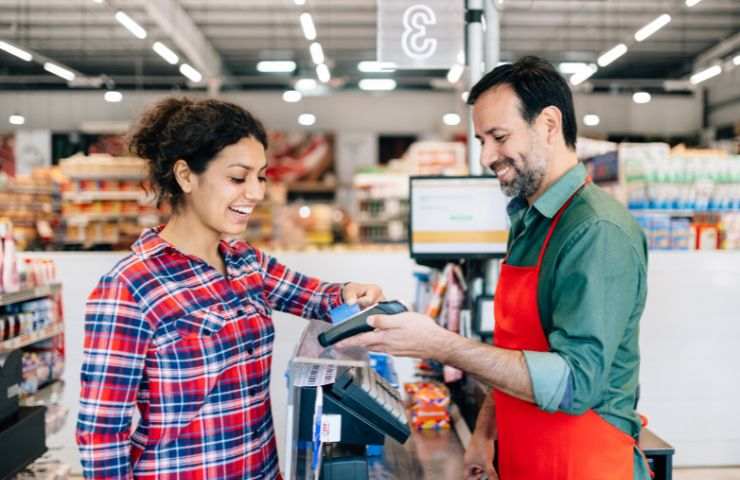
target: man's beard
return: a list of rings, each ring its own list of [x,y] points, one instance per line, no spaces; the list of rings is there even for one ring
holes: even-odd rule
[[[504,194],[510,197],[520,196],[524,198],[528,198],[534,195],[541,186],[545,176],[547,162],[540,149],[536,148],[536,139],[532,139],[530,151],[524,159],[521,158],[517,161],[509,158],[504,161],[515,171],[515,175],[512,181],[508,183],[501,182],[501,187]]]

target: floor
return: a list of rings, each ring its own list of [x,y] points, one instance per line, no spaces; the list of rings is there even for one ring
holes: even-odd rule
[[[713,469],[693,468],[682,468],[680,469],[674,469],[673,476],[673,480],[740,480],[740,468],[717,468]]]

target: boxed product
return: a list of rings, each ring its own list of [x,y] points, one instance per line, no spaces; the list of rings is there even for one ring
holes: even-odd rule
[[[450,402],[450,395],[448,389],[442,384],[434,382],[414,382],[403,385],[408,398],[410,418],[410,422],[412,427],[418,430],[433,430],[448,429],[450,426],[450,418],[447,409]]]

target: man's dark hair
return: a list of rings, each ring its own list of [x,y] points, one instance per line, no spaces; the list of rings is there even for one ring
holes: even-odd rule
[[[572,95],[571,91],[566,81],[549,62],[538,57],[532,56],[526,56],[514,63],[498,66],[478,81],[469,92],[467,103],[472,106],[484,92],[500,85],[509,85],[516,93],[520,101],[521,115],[527,123],[531,124],[544,108],[551,106],[557,107],[562,115],[562,131],[565,142],[569,148],[574,150],[577,136],[577,127]]]

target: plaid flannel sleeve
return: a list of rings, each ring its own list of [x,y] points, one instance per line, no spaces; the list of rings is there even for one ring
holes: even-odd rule
[[[143,372],[147,348],[152,335],[150,325],[145,321],[138,305],[125,284],[118,278],[104,277],[89,296],[86,309],[83,361],[81,372],[80,410],[77,423],[76,438],[80,452],[85,478],[106,479],[133,478],[131,470],[130,430],[136,395]]]
[[[330,310],[343,303],[342,292],[342,284],[321,282],[319,279],[311,277],[292,271],[269,255],[259,252],[258,256],[263,274],[265,294],[268,301],[272,308],[305,318],[329,320],[329,314]]]

